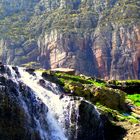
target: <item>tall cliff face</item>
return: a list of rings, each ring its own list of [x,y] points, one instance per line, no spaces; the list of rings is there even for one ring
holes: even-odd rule
[[[120,0],[55,0],[31,0],[29,5],[26,7],[26,1],[22,2],[21,0],[19,3],[20,7],[17,14],[13,12],[8,16],[3,14],[3,17],[0,21],[1,31],[0,38],[1,38],[0,45],[1,58],[9,64],[18,64],[18,65],[32,61],[36,61],[46,68],[67,67],[76,69],[77,73],[83,73],[89,75],[94,75],[102,78],[111,79],[136,79],[140,78],[140,27],[139,23],[140,13],[140,2],[137,0],[130,0],[132,1],[124,0],[123,2]],[[12,25],[8,24],[12,22]],[[12,2],[13,4],[16,0]],[[2,8],[3,4],[1,4]]]

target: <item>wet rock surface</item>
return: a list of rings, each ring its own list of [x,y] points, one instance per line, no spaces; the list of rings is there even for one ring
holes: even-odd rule
[[[18,83],[18,84],[8,77],[6,77],[3,75],[1,75],[0,78],[0,139],[3,140],[8,140],[10,139],[17,140],[21,139],[26,140],[36,139],[40,140],[43,138],[41,138],[39,130],[37,130],[37,126],[36,119],[39,120],[41,119],[41,114],[45,114],[47,110],[47,108],[40,100],[40,104],[39,102],[33,94],[30,88],[29,88],[21,82]],[[7,69],[6,65],[4,68]],[[42,117],[42,121],[46,122],[44,121]],[[5,74],[7,74],[6,72],[5,70]]]
[[[92,104],[90,104],[84,101],[82,101],[79,107],[79,122],[78,122],[80,127],[78,137],[78,138],[76,139],[81,140],[79,139],[86,140],[88,136],[88,139],[92,140],[93,139],[99,140],[104,139],[104,133],[102,121],[100,120],[98,114],[94,113],[98,110],[94,111],[92,110],[96,110],[95,109]]]
[[[26,71],[30,74],[35,75],[35,72],[34,74],[35,70],[36,69],[30,68],[26,68],[25,71]]]

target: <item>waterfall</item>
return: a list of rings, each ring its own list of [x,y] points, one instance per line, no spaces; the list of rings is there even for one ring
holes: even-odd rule
[[[34,92],[35,95],[41,99],[46,106],[48,106],[49,110],[47,114],[47,118],[49,122],[50,127],[52,134],[51,133],[52,137],[51,140],[57,140],[57,137],[61,137],[58,139],[63,140],[67,140],[68,138],[69,132],[66,132],[67,129],[70,129],[71,125],[73,125],[77,124],[78,117],[77,112],[78,114],[78,107],[80,103],[80,101],[79,100],[75,100],[71,97],[66,96],[62,99],[60,99],[61,91],[57,90],[60,88],[55,84],[47,81],[45,81],[46,87],[51,87],[51,90],[43,87],[38,84],[39,80],[42,79],[42,78],[39,73],[36,73],[35,76],[31,75],[23,69],[19,67],[19,71],[21,76],[22,83],[23,82],[29,86]],[[72,122],[70,117],[71,117],[73,109],[74,109],[76,117],[76,118],[75,122]],[[67,136],[67,137],[65,136],[66,134]],[[78,126],[74,126],[76,127]],[[75,129],[76,132],[76,128]]]
[[[20,101],[21,105],[26,113],[28,119],[33,121],[35,124],[35,130],[38,131],[41,140],[78,140],[95,139],[99,139],[103,140],[104,138],[103,137],[101,125],[101,121],[98,112],[94,106],[87,102],[82,98],[78,97],[72,97],[64,95],[64,97],[60,98],[61,95],[64,94],[59,87],[55,84],[43,79],[40,72],[35,72],[34,74],[30,74],[24,69],[26,68],[18,68],[18,72],[10,66],[8,66],[8,68],[10,72],[9,76],[16,85],[18,90],[19,85],[21,87],[18,92],[19,96],[18,97]],[[43,82],[43,87],[40,83],[40,80],[44,81]],[[22,89],[26,91],[26,93],[22,92],[21,93]],[[83,133],[86,131],[87,135]],[[99,138],[97,135],[99,135],[100,134]],[[84,122],[81,121],[83,120]]]

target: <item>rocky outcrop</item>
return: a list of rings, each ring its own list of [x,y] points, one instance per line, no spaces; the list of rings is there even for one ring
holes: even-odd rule
[[[51,69],[50,72],[52,73],[56,73],[57,71],[57,73],[61,72],[62,73],[74,75],[75,74],[75,70],[74,69],[64,68],[58,68],[54,69]]]
[[[100,119],[99,118],[98,114],[96,114],[96,110],[93,105],[85,101],[82,101],[79,107],[79,121],[80,131],[78,131],[78,136],[77,140],[84,139],[82,140],[86,140],[88,136],[89,139],[95,139],[97,140],[104,139],[104,133],[103,128],[102,130],[103,125]]]
[[[110,108],[115,109],[125,109],[125,93],[120,90],[115,90],[110,88],[106,88],[104,87],[98,88],[94,86],[92,86],[92,85],[88,87],[88,86],[77,83],[78,84],[70,83],[65,83],[65,86],[69,89],[71,90],[69,91],[73,91],[73,95],[80,96],[82,96],[86,98],[86,99],[91,101],[91,102],[95,104],[96,103],[100,103]]]
[[[6,23],[5,28],[1,28],[0,33],[1,31],[0,56],[3,61],[9,64],[18,64],[18,65],[32,61],[40,62],[43,67],[48,69],[53,68],[59,68],[59,67],[75,69],[77,74],[83,73],[87,75],[93,75],[101,78],[110,79],[140,79],[140,30],[139,21],[140,15],[139,11],[140,5],[138,0],[134,0],[130,1],[126,0],[122,1],[118,0],[109,0],[111,1],[103,0],[78,0],[72,1],[56,0],[46,1],[42,0],[34,1],[29,2],[19,2],[15,5],[15,10],[12,10],[11,14],[8,18],[5,10],[3,10],[3,16],[8,19],[3,21]],[[11,1],[7,0],[8,3],[5,9],[11,9],[11,5],[18,0]],[[19,12],[19,16],[14,16],[16,10],[24,12],[27,11],[24,16]],[[12,26],[7,26],[10,21],[16,23]],[[19,25],[16,21],[22,24],[19,30]],[[1,6],[5,7],[4,2]],[[19,5],[20,9],[16,9]],[[10,29],[7,32],[6,28]]]
[[[110,89],[106,88],[104,88],[96,90],[95,95],[94,94],[95,101],[96,101],[110,108],[117,109],[122,108],[120,109],[125,109],[125,95],[127,94],[119,90]]]
[[[139,80],[130,80],[122,81],[118,81],[112,80],[114,81],[108,81],[108,87],[114,88],[115,89],[119,89],[129,94],[133,94],[137,93],[140,94],[140,84]]]
[[[19,44],[9,41],[5,40],[0,40],[1,59],[3,63],[10,64],[18,65],[26,63],[32,61],[36,61],[39,54],[37,43],[34,41],[33,40],[31,41],[24,42],[24,44],[21,43],[23,42],[19,42]]]
[[[42,135],[39,126],[40,120],[43,121],[41,125],[47,121],[43,118],[43,114],[45,115],[48,109],[41,101],[34,96],[31,90],[31,89],[21,82],[17,83],[13,81],[11,71],[8,67],[4,66],[4,72],[0,71],[1,75],[0,76],[0,139],[2,140],[17,139],[21,139],[25,140],[30,139],[36,139],[40,140],[42,139]],[[47,126],[44,126],[44,130],[45,128]]]

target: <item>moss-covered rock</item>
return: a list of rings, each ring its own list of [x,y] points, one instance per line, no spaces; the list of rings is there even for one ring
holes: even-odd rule
[[[97,89],[95,92],[94,97],[96,102],[99,102],[104,105],[110,108],[115,109],[124,109],[125,107],[125,95],[127,94],[121,91],[116,89],[116,90],[109,88],[99,88],[101,89]]]
[[[67,74],[74,75],[75,74],[75,70],[74,69],[66,68],[55,68],[57,69],[52,69],[50,70],[52,74],[53,73],[59,73],[59,72]]]
[[[53,75],[55,74],[49,73],[45,71],[46,72],[42,72],[42,77],[47,80],[54,83],[59,83],[60,85],[58,78]]]
[[[140,93],[140,80],[128,80],[122,81],[114,80],[110,80],[112,81],[108,81],[108,86],[116,89],[119,89],[127,93],[132,94],[136,93]]]
[[[106,82],[102,80],[82,75],[78,76],[66,74],[62,72],[56,73],[58,72],[54,73],[47,71],[46,71],[42,73],[42,76],[46,79],[52,82],[54,82],[62,86],[65,92],[67,93],[71,93],[71,95],[76,96],[84,97],[85,99],[90,101],[94,104],[98,102],[104,105],[113,109],[125,109],[125,92],[122,91],[118,89],[114,89],[106,86]]]

